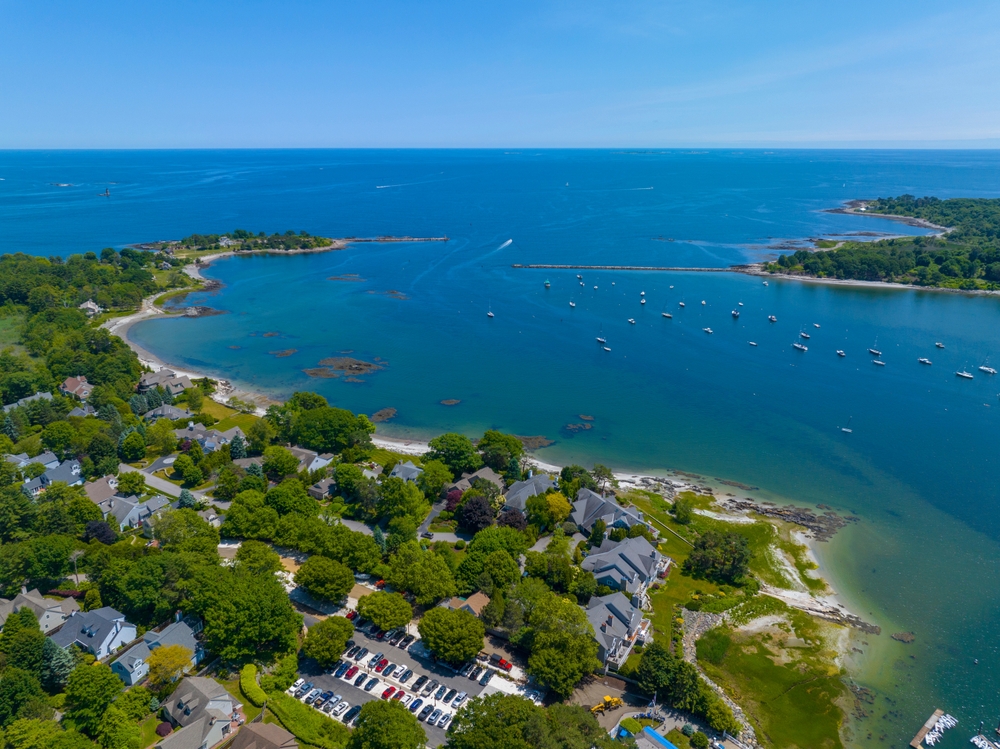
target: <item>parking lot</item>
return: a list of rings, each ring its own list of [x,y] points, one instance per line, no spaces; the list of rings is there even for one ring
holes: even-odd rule
[[[359,661],[350,661],[360,669],[351,680],[335,678],[331,673],[312,671],[302,668],[299,675],[323,691],[332,690],[353,706],[380,699],[384,690],[391,686],[397,690],[401,689],[409,696],[423,698],[423,703],[415,714],[419,715],[420,711],[429,704],[445,713],[455,714],[456,710],[452,705],[434,699],[434,693],[428,696],[416,695],[412,687],[420,676],[426,675],[429,681],[421,687],[421,693],[433,679],[441,685],[468,694],[467,700],[479,695],[485,688],[476,681],[463,677],[419,654],[422,649],[414,642],[408,651],[389,645],[387,640],[379,641],[369,635],[356,631],[353,639],[355,644],[368,649],[369,653]],[[405,667],[388,679],[375,672],[374,667],[369,665],[373,656],[380,652],[393,665]],[[444,743],[446,735],[445,730],[436,726],[429,726],[423,721],[423,726],[428,738],[428,746],[435,747]],[[354,682],[362,672],[378,679],[378,684],[366,693],[361,686],[355,687]],[[402,685],[397,679],[406,669],[413,670],[413,676]]]

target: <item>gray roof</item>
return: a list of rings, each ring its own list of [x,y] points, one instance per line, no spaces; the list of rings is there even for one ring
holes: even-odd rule
[[[88,612],[79,612],[72,615],[58,631],[49,636],[60,647],[66,648],[78,641],[87,645],[91,643],[100,644],[114,631],[116,622],[124,622],[126,616],[110,607],[104,607]]]
[[[460,480],[446,488],[457,488],[464,492],[471,487],[472,483],[475,479],[482,479],[494,484],[502,491],[504,487],[504,481],[501,476],[488,467],[484,467],[473,473],[467,473],[462,476]]]
[[[16,408],[38,400],[52,400],[53,397],[51,393],[47,392],[39,392],[21,399],[20,399],[14,403],[3,406],[3,411],[8,412]]]
[[[70,598],[58,600],[44,598],[38,589],[34,589],[25,593],[20,593],[11,600],[0,598],[0,629],[4,625],[9,615],[26,607],[32,610],[39,621],[40,628],[45,633],[59,625],[69,616],[73,613],[79,611],[79,606],[74,599]]]
[[[68,416],[75,417],[84,417],[96,415],[97,411],[90,404],[83,404],[82,406],[74,408],[69,412]]]
[[[137,667],[149,658],[150,651],[145,641],[141,641],[128,649],[123,655],[116,658],[114,662],[120,663],[130,674],[134,674]]]
[[[547,489],[556,487],[557,483],[546,474],[537,474],[525,480],[516,482],[509,488],[505,496],[505,506],[515,508],[523,512],[526,510],[526,502],[530,497],[545,493]]]
[[[163,705],[174,722],[182,726],[188,726],[204,718],[228,719],[239,704],[221,684],[209,678],[195,676],[183,678],[177,688]],[[228,707],[221,708],[210,706],[212,702],[228,703]]]
[[[60,481],[72,484],[75,482],[83,482],[80,473],[80,464],[76,459],[63,462],[56,467],[48,470],[45,475],[49,483]]]
[[[412,461],[409,460],[395,465],[390,473],[390,477],[395,477],[403,479],[404,481],[415,482],[423,471],[424,469],[417,467]]]
[[[607,538],[599,548],[586,557],[581,564],[582,569],[593,573],[598,580],[611,580],[622,589],[633,592],[646,585],[655,577],[657,568],[663,556],[644,538],[640,536],[635,538],[627,538],[619,542]]]
[[[594,630],[595,637],[606,653],[614,650],[616,643],[625,639],[641,624],[642,612],[630,603],[622,593],[614,593],[606,596],[591,598],[586,611],[587,618]]]
[[[28,463],[37,463],[48,466],[51,464],[59,464],[59,460],[57,456],[50,451],[46,451],[34,457],[29,459]]]
[[[147,631],[143,636],[143,641],[153,648],[161,646],[180,645],[188,649],[194,654],[198,648],[198,644],[195,638],[195,634],[189,625],[183,621],[172,623],[159,632]]]
[[[188,418],[192,416],[192,412],[188,410],[179,408],[168,404],[164,404],[147,412],[143,417],[148,420],[155,420],[161,418],[166,418],[170,420],[174,420],[182,418]]]
[[[646,525],[642,513],[632,507],[622,507],[613,498],[605,498],[589,489],[581,488],[578,493],[570,517],[577,525],[587,530],[591,530],[598,519],[603,520],[607,528],[615,526],[629,528],[638,524]]]

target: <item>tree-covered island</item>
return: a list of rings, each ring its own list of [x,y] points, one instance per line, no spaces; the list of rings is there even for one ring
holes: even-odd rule
[[[966,290],[1000,290],[1000,199],[959,198],[942,200],[934,197],[916,198],[908,194],[898,197],[856,202],[850,212],[862,215],[883,215],[918,219],[948,229],[937,236],[901,237],[870,242],[850,241],[840,243],[834,249],[800,250],[763,265],[765,272],[847,280],[877,281]]]

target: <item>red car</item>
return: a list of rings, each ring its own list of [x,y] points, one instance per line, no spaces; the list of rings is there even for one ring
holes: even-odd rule
[[[406,692],[402,689],[395,693],[395,695],[391,698],[394,700],[400,700],[405,696]]]
[[[512,668],[513,664],[509,662],[502,658],[497,665],[502,669],[509,672]]]
[[[351,666],[345,674],[344,678],[348,680],[353,678],[358,672],[359,668],[355,665],[356,666]]]
[[[376,665],[375,670],[376,672],[381,673],[388,664],[388,660],[384,658]]]
[[[346,615],[346,618],[351,621],[355,620],[358,616],[358,612],[354,610],[350,610]]]
[[[384,579],[381,579],[376,583],[375,587],[379,590],[381,590],[385,588],[386,582]]]
[[[395,688],[390,686],[382,694],[382,698],[387,701],[394,693],[396,691]]]

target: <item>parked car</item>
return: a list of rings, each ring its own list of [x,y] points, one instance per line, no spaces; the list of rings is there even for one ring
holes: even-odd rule
[[[427,719],[427,717],[434,711],[433,705],[426,705],[421,711],[418,716],[418,720],[423,721]]]
[[[360,651],[355,655],[355,660],[360,662],[361,660],[369,654],[369,649],[362,647]]]
[[[393,696],[396,691],[395,687],[390,686],[384,690],[382,694],[382,699],[387,700]]]
[[[298,678],[288,690],[287,689],[288,693],[293,694],[300,690],[298,689],[304,685],[305,681],[303,678]]]
[[[426,721],[428,725],[435,725],[437,721],[442,715],[442,709],[434,709]]]
[[[373,677],[366,683],[364,687],[364,691],[369,692],[379,683],[378,679]]]
[[[426,539],[431,540],[434,538],[434,534],[432,532],[428,531],[424,531],[421,535],[421,537]]]
[[[472,671],[476,666],[475,662],[473,661],[464,666],[459,672],[462,677],[468,677]]]
[[[391,663],[386,666],[382,672],[385,678],[390,678],[397,668],[394,664]]]
[[[408,706],[413,699],[413,695],[406,695],[400,699],[400,704],[404,706]]]
[[[345,653],[357,645],[356,644],[353,640],[348,640],[346,644],[345,645],[344,651]]]
[[[350,706],[348,702],[341,700],[337,705],[332,712],[332,717],[338,717],[348,710]]]
[[[354,687],[360,687],[365,682],[368,677],[367,673],[360,673],[357,677],[354,683]]]
[[[380,631],[375,635],[375,639],[378,641],[383,641],[385,638],[387,633],[384,631]]]
[[[295,694],[296,698],[300,699],[307,695],[313,688],[313,682],[306,682],[299,687]]]
[[[436,680],[434,680],[425,686],[422,692],[422,696],[427,696],[431,694],[436,690],[440,683]]]
[[[382,673],[388,664],[388,659],[382,658],[375,667],[375,671],[378,673]]]
[[[322,693],[320,689],[315,688],[306,695],[303,701],[305,704],[309,705],[313,704],[320,695]]]
[[[513,664],[505,659],[501,659],[497,665],[502,669],[508,672],[511,671]]]
[[[402,700],[405,696],[406,698],[406,694],[404,690],[400,689],[396,693],[392,698],[394,700]]]
[[[415,637],[411,634],[406,634],[399,643],[398,647],[405,649],[414,641]]]
[[[357,655],[361,650],[361,646],[355,646],[351,648],[346,657],[350,659],[355,659]]]
[[[406,683],[413,675],[413,671],[410,669],[406,669],[397,679],[402,683]]]
[[[390,645],[395,646],[402,640],[406,633],[402,630],[398,630],[388,636],[388,641]]]
[[[464,691],[460,691],[457,695],[451,705],[456,708],[460,706],[463,703],[467,696],[467,693]]]
[[[492,677],[494,672],[490,669],[487,669],[480,680],[479,679],[479,684],[484,686],[488,684]]]
[[[384,589],[386,585],[386,581],[384,579],[380,579],[380,580],[376,582],[375,587],[379,590],[380,590]]]
[[[343,676],[347,680],[354,678],[357,673],[359,669],[357,665],[352,665]]]
[[[438,725],[439,728],[446,729],[450,723],[452,719],[452,715],[450,713],[446,714],[439,720]]]
[[[344,662],[335,669],[334,676],[338,678],[342,677],[347,670],[351,667],[348,663]]]
[[[322,704],[321,711],[329,715],[333,709],[338,703],[331,699]]]
[[[492,653],[489,657],[489,662],[494,665],[496,665],[502,660],[503,660],[502,656],[498,653]]]
[[[471,680],[477,680],[484,670],[482,666],[476,666],[471,672],[468,678]]]
[[[350,708],[343,718],[343,721],[345,725],[352,723],[357,717],[361,709],[361,705],[356,705]]]
[[[413,685],[414,690],[419,690],[423,685],[427,683],[429,677],[426,675],[420,675]]]
[[[345,616],[348,620],[353,621],[357,619],[359,615],[356,610],[349,610]]]
[[[435,694],[434,700],[441,700],[444,696],[447,693],[448,689],[447,685],[441,685]]]
[[[327,700],[333,696],[332,690],[327,690],[318,695],[313,702],[314,707],[320,708],[324,705]]]
[[[378,652],[370,658],[369,662],[369,666],[373,667],[379,663],[384,657],[384,653]]]
[[[449,703],[455,697],[457,693],[457,689],[450,689],[444,697],[444,702]]]
[[[415,713],[424,703],[423,699],[417,698],[407,707],[411,713]]]

